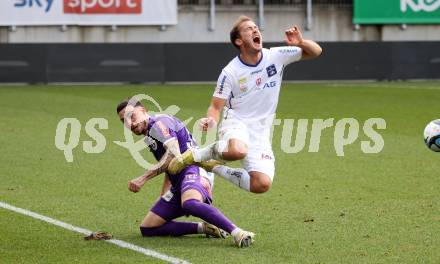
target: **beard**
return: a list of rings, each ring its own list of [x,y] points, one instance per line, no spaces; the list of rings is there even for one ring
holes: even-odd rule
[[[137,135],[141,135],[145,133],[146,123],[147,122],[143,121],[141,122],[134,127],[133,126],[132,132]]]

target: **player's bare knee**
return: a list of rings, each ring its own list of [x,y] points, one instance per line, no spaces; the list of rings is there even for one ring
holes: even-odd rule
[[[263,193],[267,192],[270,188],[272,184],[270,183],[272,182],[260,182],[262,183],[258,183],[256,187],[255,185],[255,188],[252,188],[252,192],[257,193]]]
[[[272,183],[272,180],[267,176],[263,176],[265,177],[260,177],[251,180],[251,192],[256,193],[264,193],[268,191],[271,187]]]

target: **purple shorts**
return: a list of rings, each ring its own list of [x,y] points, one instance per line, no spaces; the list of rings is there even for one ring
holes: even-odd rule
[[[180,186],[172,186],[171,190],[164,194],[155,204],[155,205],[149,210],[158,215],[167,221],[183,216],[188,214],[183,210],[181,204],[181,194],[190,189],[197,190],[202,196],[203,202],[210,204],[212,203],[212,197],[204,187],[201,181],[201,177],[199,172],[199,168],[195,166],[188,166],[182,173],[183,178],[181,182]]]

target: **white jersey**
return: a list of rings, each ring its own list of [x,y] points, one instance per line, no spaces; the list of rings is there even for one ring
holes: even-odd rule
[[[218,80],[216,89],[213,96],[227,100],[223,114],[223,119],[237,119],[255,128],[262,127],[266,128],[271,126],[277,106],[283,72],[286,65],[301,59],[302,53],[302,49],[294,46],[286,46],[267,49],[262,49],[262,56],[259,62],[255,65],[249,65],[242,61],[239,56],[235,57],[222,71]]]

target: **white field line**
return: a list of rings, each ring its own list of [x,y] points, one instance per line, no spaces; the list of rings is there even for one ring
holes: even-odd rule
[[[0,207],[21,214],[52,224],[60,227],[86,235],[91,235],[92,231],[83,228],[77,227],[67,223],[45,216],[38,214],[28,210],[16,207],[6,203],[0,201]],[[123,241],[115,239],[108,240],[103,240],[105,241],[123,248],[129,249],[145,255],[165,261],[170,263],[177,264],[191,264],[184,260],[176,258],[163,254],[157,252],[150,249],[140,247],[136,245]]]
[[[438,86],[417,86],[416,84],[412,85],[394,86],[394,85],[386,87],[386,89],[382,84],[368,83],[335,83],[333,84],[325,84],[322,86],[333,87],[344,87],[365,88],[382,88],[386,90],[389,89],[405,89],[426,90],[440,90],[440,85]]]

